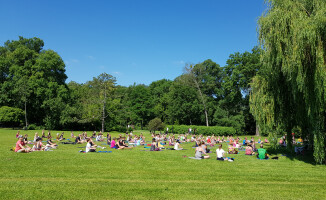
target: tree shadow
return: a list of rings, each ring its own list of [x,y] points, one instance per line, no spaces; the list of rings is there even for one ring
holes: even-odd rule
[[[317,165],[316,161],[314,159],[313,155],[313,151],[308,149],[305,146],[302,154],[298,154],[294,152],[294,148],[293,146],[293,150],[289,150],[289,149],[285,147],[277,146],[276,148],[272,148],[270,145],[267,149],[268,154],[272,155],[276,155],[275,156],[280,154],[280,156],[284,156],[288,158],[293,161],[295,160],[302,161],[308,164],[315,165]]]

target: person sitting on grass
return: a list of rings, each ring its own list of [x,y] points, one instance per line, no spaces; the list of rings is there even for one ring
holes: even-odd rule
[[[110,148],[118,149],[117,145],[116,144],[116,139],[114,136],[112,140],[111,139],[111,144]]]
[[[47,143],[47,145],[45,146],[56,149],[57,148],[57,144],[52,142],[51,137],[52,136],[48,136]]]
[[[173,146],[174,144],[174,137],[170,137],[169,140],[169,146]]]
[[[180,145],[179,139],[178,141],[177,139],[174,146],[174,150],[182,150],[183,149]]]
[[[97,135],[96,140],[96,141],[100,141],[100,142],[104,141],[103,136],[102,138],[102,133],[101,132]]]
[[[16,136],[17,139],[20,134],[20,131],[17,131]]]
[[[91,138],[89,138],[85,141],[87,141],[86,149],[86,153],[91,152],[96,152],[96,147],[93,143]]]
[[[45,130],[43,128],[42,132],[42,136],[40,137],[45,138],[46,138],[45,134]]]
[[[37,131],[34,136],[33,142],[36,142],[39,137]]]
[[[24,143],[27,144],[28,144],[28,135],[26,133],[23,138]]]
[[[201,146],[197,146],[199,147],[196,147],[195,152],[195,158],[206,159],[210,158],[210,157]],[[205,154],[205,156],[202,155]]]
[[[107,144],[110,145],[111,145],[111,136],[108,132],[107,137]]]
[[[33,149],[32,147],[33,151],[44,151],[46,147],[47,146],[43,145],[42,140],[42,138],[38,138],[34,144]]]
[[[116,144],[117,149],[126,149],[127,148],[123,143],[123,139],[121,138],[119,138],[119,140]]]
[[[238,152],[235,148],[234,149],[232,145],[229,145],[228,150],[228,154],[238,154]]]
[[[262,159],[268,159],[269,158],[267,152],[263,147],[263,144],[261,144],[259,149],[258,150],[257,158]]]
[[[73,131],[71,131],[71,138],[76,138],[76,135],[75,137]]]
[[[225,152],[222,148],[222,144],[220,144],[218,149],[216,149],[217,160],[222,161],[227,160],[229,159],[224,157]]]
[[[82,140],[82,135],[80,134],[76,137],[75,142],[75,144],[81,144],[85,142],[85,140]]]
[[[159,149],[155,138],[153,138],[152,141],[151,147],[150,151],[160,151],[160,149]]]
[[[247,147],[246,145],[245,155],[254,155],[255,153],[252,149],[252,147],[248,145]]]
[[[255,145],[255,141],[253,139],[253,141],[250,146],[251,146],[253,152],[256,152],[257,150],[256,146]]]
[[[64,136],[64,132],[62,132],[59,138],[59,141],[65,140]]]
[[[18,138],[17,144],[16,142],[15,152],[20,153],[27,153],[31,152],[31,148],[24,143],[23,138],[23,136],[21,135],[19,135]]]

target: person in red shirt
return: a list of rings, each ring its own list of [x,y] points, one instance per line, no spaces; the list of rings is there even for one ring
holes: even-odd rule
[[[207,143],[210,144],[211,144],[211,140],[209,136],[208,135]]]
[[[30,152],[31,148],[25,144],[23,140],[23,136],[21,135],[19,135],[18,138],[18,140],[16,144],[15,152],[20,153],[26,153]]]

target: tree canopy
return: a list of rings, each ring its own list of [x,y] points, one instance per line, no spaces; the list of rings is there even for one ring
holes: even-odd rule
[[[326,47],[325,43],[326,39],[326,2],[315,0],[302,0],[298,1],[286,0],[271,0],[267,2],[269,7],[266,12],[259,20],[259,39],[262,46],[262,66],[258,76],[254,78],[252,94],[251,93],[252,109],[254,114],[261,127],[266,128],[266,130],[282,130],[287,133],[288,144],[291,149],[292,139],[291,134],[293,127],[298,126],[301,128],[303,137],[308,140],[310,145],[313,146],[315,160],[320,164],[325,158],[325,83],[325,63],[326,59],[325,54]]]

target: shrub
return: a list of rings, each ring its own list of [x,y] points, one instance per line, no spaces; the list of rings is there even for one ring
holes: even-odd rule
[[[0,123],[4,125],[5,126],[10,126],[14,127],[15,126],[19,126],[22,122],[22,121],[24,114],[23,110],[19,108],[10,107],[6,106],[2,106],[0,109]]]
[[[37,125],[33,124],[29,124],[31,125],[28,125],[28,130],[37,130],[38,129]]]
[[[156,118],[152,119],[150,122],[149,120],[148,128],[150,131],[154,131],[155,132],[157,130],[163,130],[164,128],[164,124],[161,120],[160,118]]]
[[[226,135],[234,135],[236,134],[236,130],[232,127],[213,126],[208,127],[206,126],[187,125],[167,125],[167,126],[169,129],[169,133],[173,133],[180,134],[188,133],[188,129],[190,128],[192,129],[192,133],[206,135],[213,135],[211,134],[217,135],[221,135],[219,136]]]

